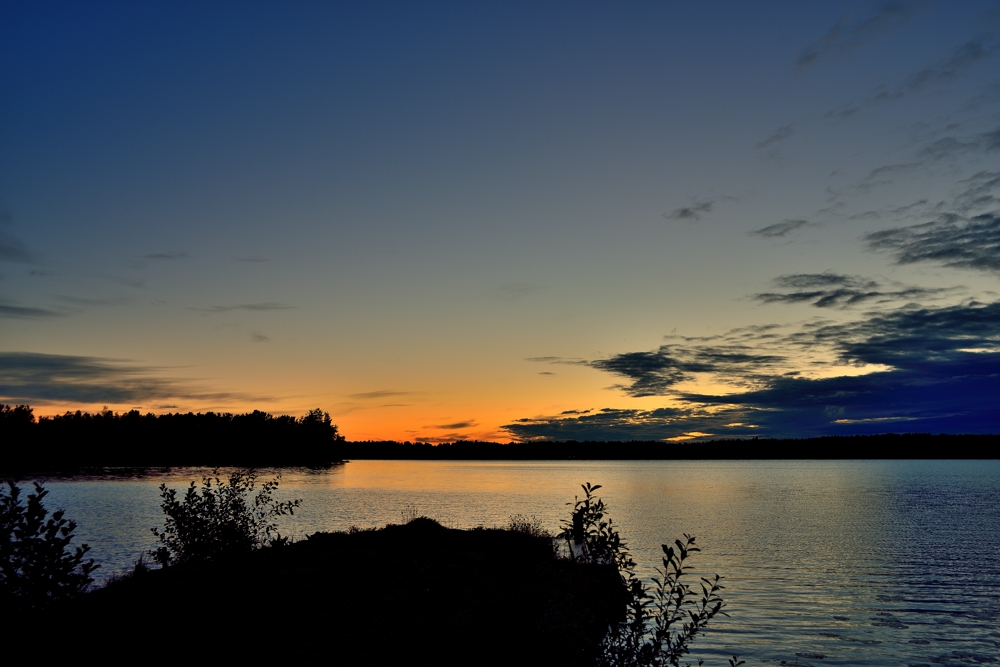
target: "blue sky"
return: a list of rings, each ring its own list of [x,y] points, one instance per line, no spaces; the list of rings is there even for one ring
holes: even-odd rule
[[[0,401],[31,403],[41,415],[72,409],[213,410],[330,411],[348,438],[455,439],[789,436],[891,431],[996,432],[1000,185],[1000,12],[993,3],[722,3],[329,5],[64,3],[6,4],[0,13]]]

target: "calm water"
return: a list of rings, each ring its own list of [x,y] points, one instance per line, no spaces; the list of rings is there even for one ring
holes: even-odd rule
[[[704,550],[692,560],[699,573],[724,575],[729,615],[695,643],[693,657],[705,657],[707,665],[726,665],[725,656],[737,651],[749,664],[850,665],[968,665],[1000,662],[1000,461],[728,462],[468,462],[356,461],[330,471],[282,470],[281,497],[303,499],[303,509],[283,524],[283,532],[297,538],[313,532],[399,523],[406,512],[424,514],[452,527],[504,526],[512,514],[534,515],[554,533],[583,481],[597,484],[645,576],[659,563],[660,544],[690,532]],[[149,527],[162,524],[157,487],[162,483],[179,487],[203,474],[202,470],[186,469],[139,479],[47,480],[50,508],[62,507],[79,525],[77,538],[90,544],[105,574],[126,567],[153,544]]]

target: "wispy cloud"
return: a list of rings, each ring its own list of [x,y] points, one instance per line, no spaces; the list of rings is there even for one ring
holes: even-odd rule
[[[259,343],[269,342],[271,340],[268,336],[258,333],[251,333],[251,338],[252,342]]]
[[[190,309],[208,313],[223,313],[236,310],[255,311],[273,311],[294,309],[296,307],[278,302],[259,302],[257,303],[239,304],[230,306],[214,305],[202,308],[195,307]]]
[[[0,299],[0,319],[45,319],[63,316],[65,313],[45,308],[25,306],[18,305],[8,301]]]
[[[794,124],[790,124],[778,128],[768,137],[755,145],[755,148],[760,149],[770,146],[786,139],[793,135],[794,131]]]
[[[763,303],[801,303],[808,302],[815,307],[824,308],[846,308],[869,303],[884,304],[896,301],[932,298],[951,291],[947,288],[926,288],[899,286],[895,289],[889,289],[873,279],[826,272],[815,274],[791,274],[778,277],[771,282],[779,291],[759,293],[753,295],[754,299]]]
[[[169,260],[186,259],[190,257],[189,253],[185,252],[161,252],[157,253],[152,253],[141,256],[145,259],[158,260]]]
[[[996,55],[1000,50],[996,40],[991,37],[984,37],[959,45],[950,57],[932,64],[916,72],[894,87],[885,87],[878,89],[862,103],[830,112],[825,116],[834,118],[845,119],[853,116],[863,109],[879,104],[897,101],[935,85],[943,85],[953,82],[966,70]]]
[[[234,260],[238,262],[257,263],[261,263],[270,261],[270,259],[262,256],[252,256],[248,257],[241,257]]]
[[[863,241],[869,250],[889,253],[897,264],[934,263],[953,268],[968,269],[997,273],[1000,268],[1000,172],[981,171],[960,183],[961,189],[952,199],[935,207],[938,212],[933,220],[872,232],[865,235]]]
[[[792,220],[787,220],[748,232],[749,235],[765,238],[779,238],[787,235],[811,224],[808,220],[802,219],[796,219]]]
[[[458,422],[446,424],[424,426],[427,428],[442,430],[457,430],[471,428],[479,425],[473,420],[467,420]]]
[[[269,400],[263,397],[252,397],[243,394],[201,391],[185,381],[163,377],[163,369],[141,366],[127,361],[94,357],[18,352],[0,352],[0,398],[8,402],[23,402],[43,405],[53,403],[108,404],[140,404],[180,398],[190,401],[216,403],[230,401]]]
[[[833,54],[844,55],[873,41],[884,37],[903,27],[913,15],[915,6],[911,3],[887,3],[871,14],[858,19],[850,14],[842,18],[825,34],[802,49],[796,61],[799,66],[809,66]]]
[[[349,398],[366,400],[375,399],[382,399],[391,397],[411,395],[413,393],[408,391],[388,390],[378,390],[374,391],[351,394]]]
[[[708,198],[693,198],[690,205],[675,209],[669,213],[662,214],[664,218],[670,220],[700,220],[705,216],[712,212],[715,204],[722,201],[735,201],[739,198],[731,196],[720,196]]]
[[[991,272],[1000,272],[1000,214],[985,214],[966,219],[947,214],[937,221],[868,233],[863,239],[870,250],[890,252],[897,264],[911,264],[923,262],[933,262],[947,267],[969,269]]]

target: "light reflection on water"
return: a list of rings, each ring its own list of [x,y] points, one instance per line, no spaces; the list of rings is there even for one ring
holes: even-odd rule
[[[1000,659],[1000,461],[975,461],[480,462],[356,461],[329,471],[282,470],[281,498],[302,498],[302,510],[283,524],[283,531],[298,539],[312,532],[400,523],[404,512],[414,510],[452,527],[503,526],[512,514],[533,515],[555,533],[584,481],[604,485],[600,493],[647,578],[659,562],[660,544],[689,532],[705,550],[693,560],[699,573],[724,575],[729,617],[695,642],[695,654],[716,665],[726,664],[724,656],[738,651],[750,664],[851,665],[979,664]],[[154,544],[149,527],[162,524],[157,487],[161,482],[178,488],[208,472],[200,469],[178,470],[138,479],[48,480],[50,508],[62,507],[79,523],[78,539],[89,543],[105,574],[124,568]]]

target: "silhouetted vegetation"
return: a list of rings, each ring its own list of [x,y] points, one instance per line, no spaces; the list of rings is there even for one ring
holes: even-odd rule
[[[823,437],[804,439],[730,439],[687,441],[541,441],[503,444],[492,442],[459,441],[439,444],[386,441],[345,442],[342,450],[346,459],[417,460],[753,460],[786,459],[958,459],[997,458],[1000,454],[1000,435],[938,435],[914,433]]]
[[[17,475],[32,472],[70,472],[98,468],[149,468],[179,466],[236,466],[240,467],[323,466],[342,460],[343,438],[327,413],[317,408],[298,418],[286,415],[275,416],[259,410],[244,414],[216,413],[194,413],[142,414],[136,410],[120,414],[107,410],[95,413],[69,412],[59,416],[35,419],[31,406],[12,406],[0,404],[0,472]]]
[[[34,483],[34,493],[27,494],[27,504],[22,502],[22,491],[16,484],[8,483],[6,490],[0,485],[0,608],[6,613],[39,609],[83,592],[93,581],[91,574],[97,567],[92,560],[83,560],[90,547],[85,544],[72,549],[70,545],[76,525],[73,521],[65,519],[63,510],[54,511],[50,517],[42,502],[48,492],[38,483]]]
[[[594,564],[613,564],[619,572],[626,594],[624,618],[612,623],[602,641],[596,663],[600,667],[642,667],[664,665],[678,666],[681,659],[690,652],[690,645],[698,633],[718,614],[727,615],[721,610],[725,605],[720,593],[723,589],[720,576],[700,579],[700,597],[682,579],[690,568],[685,562],[693,553],[701,550],[695,546],[695,537],[685,534],[683,541],[675,540],[674,546],[662,545],[664,556],[652,589],[635,575],[635,563],[608,514],[604,501],[593,494],[601,485],[583,484],[584,497],[575,499],[570,519],[565,521],[560,537],[565,540],[569,557],[576,561]],[[744,664],[735,654],[730,661],[731,667]]]
[[[161,508],[165,515],[165,524],[162,530],[154,527],[152,531],[162,544],[151,555],[155,562],[165,567],[169,565],[241,556],[261,548],[288,544],[288,539],[279,535],[276,517],[293,514],[295,508],[300,507],[301,500],[278,502],[272,496],[279,483],[279,477],[263,483],[255,495],[257,474],[251,470],[231,472],[227,482],[220,481],[217,469],[213,477],[203,477],[200,492],[193,481],[179,500],[176,490],[160,484]]]
[[[274,520],[299,503],[277,503],[271,498],[277,479],[256,487],[254,474],[237,472],[226,482],[203,478],[200,490],[193,481],[183,498],[161,485],[166,528],[155,531],[165,545],[154,556],[167,567],[151,571],[140,558],[133,572],[114,578],[108,586],[53,606],[43,616],[17,622],[60,628],[63,642],[83,648],[98,638],[102,660],[125,660],[169,637],[183,637],[185,650],[198,655],[221,646],[252,647],[252,660],[355,665],[521,665],[678,666],[696,635],[723,607],[720,578],[704,579],[700,597],[684,582],[688,557],[697,550],[692,536],[664,548],[663,569],[652,590],[635,576],[634,563],[593,486],[585,484],[560,535],[569,550],[561,556],[554,537],[532,517],[513,515],[506,529],[451,530],[409,509],[405,525],[313,535],[294,544],[277,536]],[[72,590],[78,593],[93,565],[89,564]],[[11,658],[30,658],[31,648],[19,654],[15,645]],[[79,566],[86,547],[69,561]],[[74,526],[56,526],[66,538]],[[734,656],[731,666],[744,664]]]
[[[316,534],[281,548],[260,549],[244,556],[180,564],[128,578],[52,609],[43,622],[64,632],[65,640],[110,662],[132,660],[143,651],[176,637],[187,655],[212,655],[226,649],[251,662],[278,661],[282,664],[396,665],[594,665],[605,630],[622,612],[621,580],[613,567],[578,563],[556,557],[549,538],[496,529],[454,530],[421,516],[407,524],[378,529]]]

